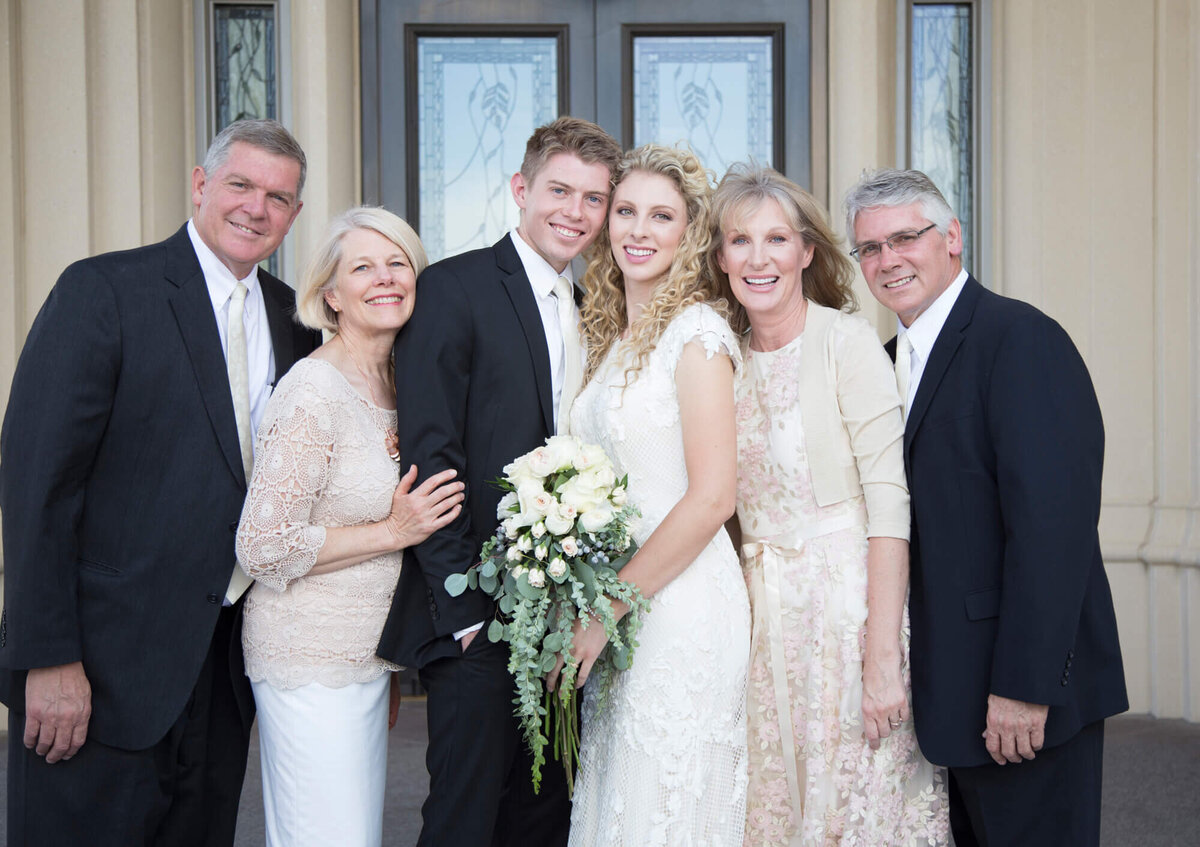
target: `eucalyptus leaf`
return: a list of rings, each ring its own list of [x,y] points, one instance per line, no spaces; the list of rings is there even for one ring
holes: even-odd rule
[[[506,592],[499,597],[498,605],[501,612],[507,615],[511,615],[512,614],[516,604],[515,598],[510,594]]]
[[[481,564],[480,571],[480,575],[484,577],[491,577],[496,575],[498,571],[497,565],[494,559],[488,559]]]
[[[445,580],[444,587],[448,594],[453,597],[457,597],[464,593],[468,586],[469,579],[468,574],[462,573],[456,573],[448,576]]]
[[[557,632],[550,632],[544,639],[542,643],[543,649],[555,653],[561,652],[563,645],[563,639],[561,633]]]
[[[494,574],[489,575],[484,573],[479,576],[479,585],[482,590],[490,595],[494,594],[498,585],[498,577]]]
[[[541,658],[540,669],[542,673],[548,673],[554,668],[558,658],[556,654],[548,651],[542,654]]]
[[[489,625],[487,634],[490,641],[493,643],[503,641],[505,632],[505,627],[499,620],[493,620]]]
[[[473,568],[467,572],[467,579],[469,587],[473,590],[478,587],[478,573],[476,569]]]

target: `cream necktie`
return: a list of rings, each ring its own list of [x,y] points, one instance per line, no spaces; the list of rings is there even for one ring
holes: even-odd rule
[[[557,301],[559,325],[564,347],[564,367],[557,419],[557,434],[566,434],[569,430],[571,405],[581,386],[582,378],[581,355],[581,341],[575,315],[572,285],[565,277],[559,276],[552,291]]]
[[[896,351],[895,372],[898,391],[902,404],[903,418],[907,420],[909,408],[908,402],[911,368],[911,359],[913,348],[911,341],[906,332],[898,335]]]
[[[250,410],[247,348],[244,321],[244,304],[248,292],[245,285],[238,281],[229,302],[226,337],[227,343],[227,371],[231,389],[242,462],[248,487],[253,468],[253,436]],[[225,595],[230,604],[234,603],[253,582],[236,563]]]

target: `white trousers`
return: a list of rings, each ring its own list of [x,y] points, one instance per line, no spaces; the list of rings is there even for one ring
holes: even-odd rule
[[[386,774],[389,673],[371,682],[331,689],[316,682],[286,691],[264,682],[251,683],[257,706],[267,847],[380,847]]]

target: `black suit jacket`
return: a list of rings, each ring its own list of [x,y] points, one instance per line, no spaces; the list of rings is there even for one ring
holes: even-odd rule
[[[1045,746],[1061,744],[1086,724],[1125,710],[1127,702],[1115,617],[1098,538],[1104,436],[1100,410],[1086,366],[1063,328],[1028,304],[991,293],[969,277],[932,349],[906,423],[904,454],[912,500],[911,657],[914,720],[922,752],[934,763],[962,768],[992,762],[983,743],[988,693],[1049,706]]]
[[[497,527],[496,508],[502,492],[493,484],[508,462],[543,443],[554,430],[554,412],[547,341],[531,285],[508,235],[494,245],[449,258],[428,267],[419,278],[414,314],[398,335],[395,353],[400,448],[404,467],[416,463],[421,480],[446,468],[455,468],[466,487],[465,509],[453,523],[416,547],[407,549],[391,613],[381,636],[379,655],[400,664],[420,667],[435,659],[462,653],[451,634],[492,616],[491,599],[477,590],[452,599],[443,588],[446,575],[463,572],[478,560],[482,543]]]
[[[233,542],[246,489],[229,384],[214,311],[198,260],[184,226],[165,242],[79,261],[63,272],[33,324],[17,366],[0,440],[0,506],[3,516],[5,610],[0,635],[0,689],[5,703],[23,711],[25,670],[82,660],[93,690],[89,736],[115,747],[140,750],[158,742],[183,710],[206,655],[235,559]],[[285,284],[259,270],[278,377],[319,343],[317,335],[293,323],[294,293]]]

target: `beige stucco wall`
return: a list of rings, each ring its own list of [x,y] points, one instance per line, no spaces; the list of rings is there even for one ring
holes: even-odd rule
[[[991,62],[990,117],[991,268],[972,268],[995,290],[1031,301],[1064,323],[1088,361],[1104,411],[1108,437],[1102,536],[1118,610],[1133,710],[1200,721],[1200,238],[1200,0],[993,0],[984,44]],[[27,328],[59,271],[77,257],[166,237],[189,213],[187,175],[201,153],[195,149],[194,0],[4,0],[0,19],[0,243],[0,401],[6,404],[13,367]],[[356,201],[360,183],[356,0],[289,0],[291,126],[310,157],[304,210],[292,231],[293,268],[301,265],[329,216]],[[896,165],[896,0],[832,0],[828,4],[828,161],[823,165],[834,208],[864,166]],[[859,298],[882,329],[889,323],[863,287]]]

